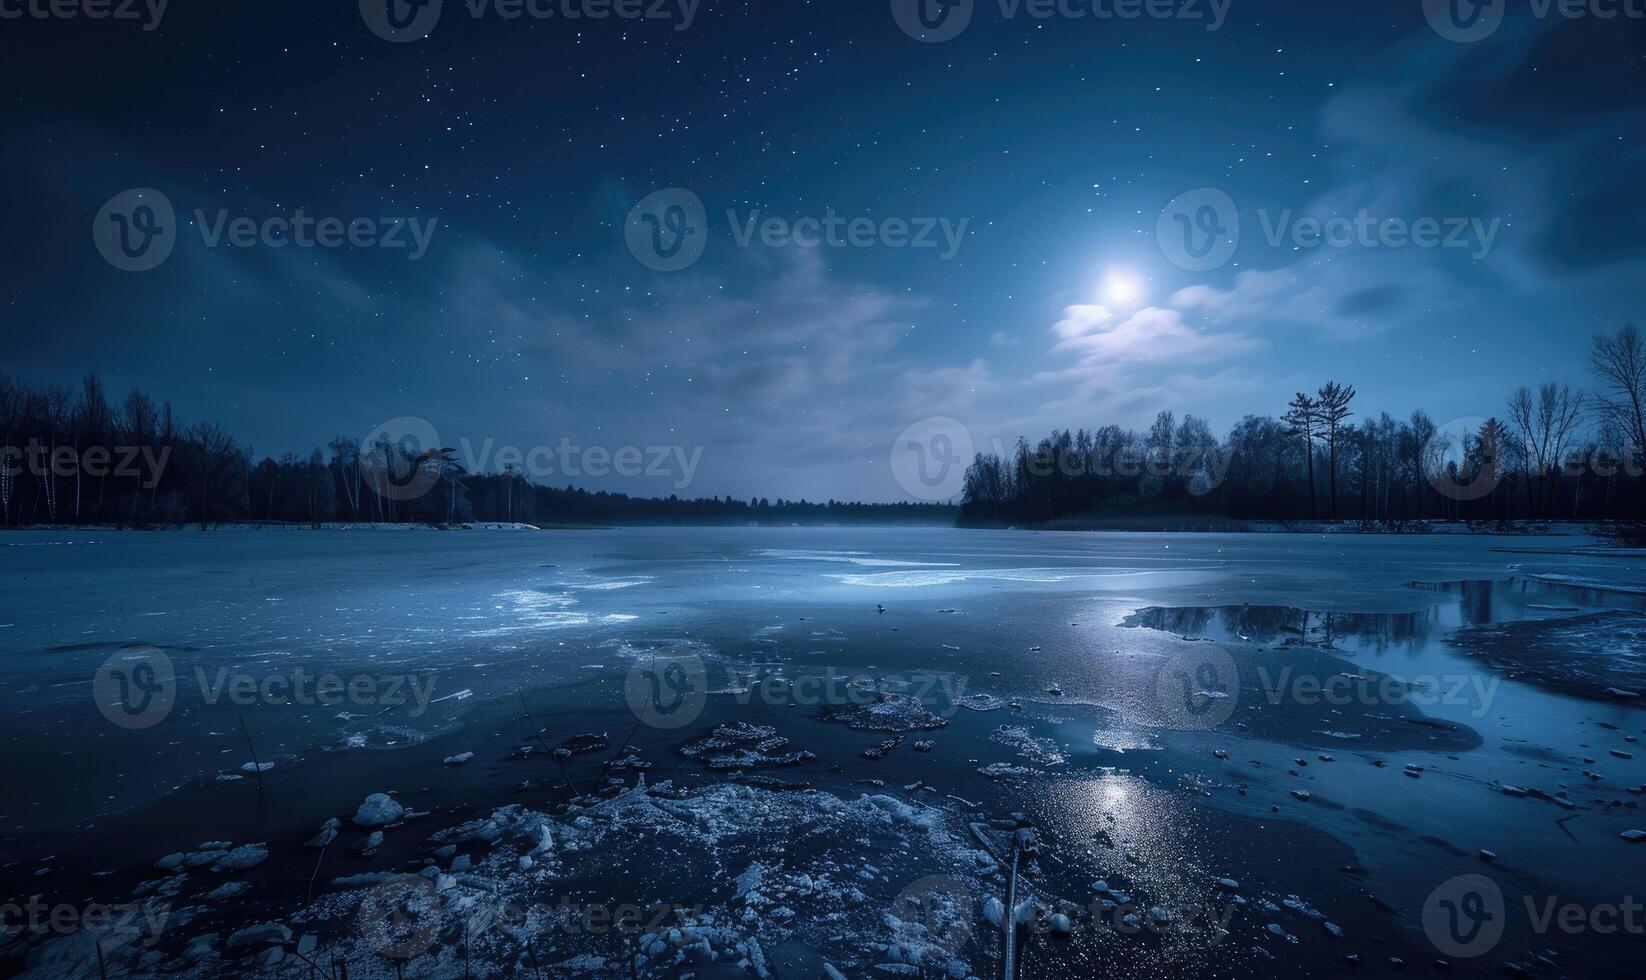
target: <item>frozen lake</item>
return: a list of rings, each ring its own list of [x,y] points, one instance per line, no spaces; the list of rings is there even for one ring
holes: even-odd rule
[[[350,975],[395,974],[347,876],[446,867],[445,832],[498,893],[533,902],[659,902],[711,910],[705,946],[643,952],[651,976],[772,974],[869,976],[885,965],[999,975],[986,906],[1004,887],[983,841],[1029,822],[1041,841],[1024,886],[1046,912],[1067,915],[1071,934],[1026,938],[1024,976],[1324,976],[1389,962],[1514,964],[1534,975],[1624,976],[1638,938],[1538,925],[1548,901],[1622,907],[1646,879],[1646,846],[1619,837],[1639,827],[1646,712],[1619,692],[1642,690],[1646,560],[1603,554],[1584,538],[1104,534],[865,528],[680,528],[534,532],[330,531],[0,533],[0,779],[0,899],[45,892],[65,901],[164,895],[171,922],[154,948],[124,943],[116,960],[283,974],[262,945],[184,947],[249,922],[282,921],[350,960]],[[628,976],[620,937],[546,928],[528,954],[571,974]],[[369,793],[389,793],[413,813],[366,856],[347,851],[367,833],[346,820]],[[265,844],[268,856],[246,871],[152,867],[211,841]],[[399,964],[407,976],[463,975],[437,898],[433,928]],[[9,947],[39,975],[82,975],[90,948],[71,939]],[[540,812],[561,850],[510,845],[540,833],[535,815],[476,842],[451,829],[509,805]],[[490,934],[462,948],[481,966],[515,969],[526,954]],[[628,792],[579,817],[568,798],[643,777],[661,793]],[[1452,926],[1483,897],[1502,938]],[[345,818],[338,841],[319,854],[301,846],[329,817]],[[600,735],[558,760],[547,751],[578,735]],[[885,918],[913,893],[921,914]]]

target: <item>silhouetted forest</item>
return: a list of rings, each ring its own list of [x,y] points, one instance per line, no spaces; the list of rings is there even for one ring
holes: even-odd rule
[[[0,527],[105,524],[128,527],[156,527],[266,521],[310,524],[360,522],[449,525],[470,522],[517,522],[531,524],[672,524],[823,523],[953,524],[956,507],[930,504],[872,504],[724,498],[650,498],[536,485],[518,473],[468,474],[450,450],[413,456],[386,438],[368,446],[341,436],[309,454],[259,458],[217,423],[180,421],[170,406],[137,389],[112,403],[99,378],[89,374],[78,387],[34,384],[0,375]]]
[[[1146,433],[1111,426],[1055,432],[1035,445],[1022,438],[1008,454],[978,454],[967,472],[960,522],[966,525],[1077,525],[1138,516],[1274,521],[1341,520],[1399,529],[1405,523],[1435,519],[1492,522],[1514,519],[1637,521],[1646,517],[1646,491],[1640,446],[1646,445],[1646,350],[1635,327],[1593,338],[1590,362],[1596,385],[1592,393],[1555,383],[1517,389],[1478,422],[1441,428],[1421,409],[1400,420],[1385,413],[1356,421],[1354,387],[1333,381],[1294,397],[1279,416],[1246,416],[1219,440],[1205,420],[1162,411]]]
[[[75,387],[0,379],[0,526],[103,524],[140,527],[251,521],[298,522],[613,524],[861,523],[1072,526],[1118,518],[1190,517],[1216,521],[1355,521],[1393,529],[1430,519],[1488,522],[1515,520],[1646,520],[1646,488],[1639,446],[1646,445],[1646,347],[1633,325],[1592,339],[1593,392],[1553,383],[1512,391],[1497,413],[1476,424],[1442,430],[1425,412],[1356,420],[1354,387],[1333,381],[1294,397],[1279,416],[1246,416],[1220,440],[1200,418],[1162,412],[1146,433],[1111,426],[1054,433],[1034,446],[1021,438],[1009,455],[979,454],[968,468],[961,505],[655,498],[536,485],[517,472],[467,473],[451,449],[413,454],[384,437],[369,445],[341,437],[308,454],[260,458],[217,423],[177,419],[171,407],[136,389],[114,402],[94,374]]]

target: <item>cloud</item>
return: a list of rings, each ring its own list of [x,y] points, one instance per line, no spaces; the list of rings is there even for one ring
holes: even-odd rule
[[[1329,173],[1314,183],[1322,189],[1301,205],[1278,200],[1242,200],[1242,257],[1248,261],[1228,285],[1193,285],[1174,294],[1170,304],[1241,332],[1293,330],[1300,336],[1347,342],[1381,333],[1484,320],[1502,321],[1524,313],[1530,296],[1558,304],[1566,290],[1616,289],[1614,269],[1646,254],[1646,216],[1624,204],[1638,196],[1639,158],[1631,159],[1616,134],[1639,127],[1641,111],[1607,93],[1625,90],[1640,52],[1639,38],[1592,18],[1538,20],[1519,10],[1489,44],[1438,44],[1425,27],[1372,63],[1363,81],[1344,84],[1320,109],[1315,126]],[[1286,231],[1302,219],[1350,218],[1363,214],[1380,219],[1474,221],[1460,247],[1322,246],[1300,248]],[[1583,51],[1632,51],[1630,57],[1592,58]],[[1482,256],[1483,231],[1495,221],[1490,249]],[[1559,86],[1561,98],[1548,98],[1547,87]]]
[[[1120,366],[1201,364],[1213,361],[1225,360],[1256,350],[1261,345],[1238,333],[1214,333],[1197,329],[1184,322],[1180,309],[1147,306],[1117,324],[1113,313],[1103,306],[1069,306],[1050,332],[1059,339],[1052,349],[1052,354],[1077,354],[1076,371],[1098,374]]]

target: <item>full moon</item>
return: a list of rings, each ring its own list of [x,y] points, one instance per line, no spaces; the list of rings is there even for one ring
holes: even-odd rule
[[[1129,275],[1116,273],[1108,276],[1103,285],[1104,298],[1110,304],[1120,306],[1130,305],[1137,301],[1141,293],[1141,287],[1137,280]]]

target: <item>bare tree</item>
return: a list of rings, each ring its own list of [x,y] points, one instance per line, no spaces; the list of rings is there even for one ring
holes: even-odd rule
[[[245,454],[228,432],[214,423],[195,423],[188,429],[187,436],[196,471],[193,475],[200,493],[201,529],[206,530],[209,526],[214,505],[227,496],[233,480],[243,475]]]
[[[1469,469],[1486,475],[1500,473],[1505,469],[1505,459],[1513,454],[1512,441],[1504,426],[1496,418],[1488,418],[1478,431],[1472,445],[1465,441],[1465,455],[1469,462]],[[1498,481],[1489,477],[1486,483],[1487,492],[1482,495],[1489,520],[1497,518],[1495,489]]]
[[[350,520],[358,521],[362,519],[360,511],[360,490],[361,476],[359,442],[340,436],[331,441],[327,446],[332,450],[337,482],[343,493],[344,501],[348,505]]]
[[[1646,348],[1635,325],[1628,324],[1612,336],[1597,335],[1593,338],[1590,359],[1591,369],[1603,385],[1599,398],[1602,417],[1633,444],[1625,449],[1635,456],[1646,451]]]
[[[12,523],[11,504],[15,492],[14,479],[15,458],[21,451],[12,439],[23,423],[24,395],[21,384],[0,374],[0,524],[8,526]]]
[[[57,481],[59,440],[72,425],[74,395],[70,389],[61,385],[49,385],[45,394],[45,417],[47,437],[45,464],[40,475],[47,508],[48,523],[57,523]]]
[[[80,450],[96,448],[103,454],[111,451],[108,441],[111,428],[111,414],[105,388],[94,373],[83,377],[79,409],[79,417],[75,442],[77,454],[83,464],[85,459]],[[81,520],[84,465],[77,465],[75,480],[75,521]],[[100,513],[107,482],[107,468],[103,467],[98,476],[97,504],[93,513]]]
[[[1581,391],[1573,393],[1567,385],[1549,382],[1540,385],[1535,396],[1526,386],[1519,387],[1508,400],[1507,407],[1520,455],[1525,462],[1533,485],[1539,488],[1533,511],[1549,517],[1553,508],[1554,487],[1565,451],[1582,418],[1585,395]]]
[[[139,451],[137,463],[139,475],[137,485],[133,487],[129,515],[134,524],[138,519],[143,486],[157,486],[161,475],[157,472],[143,470],[156,458],[152,453],[157,435],[158,415],[153,402],[147,394],[134,388],[128,394],[123,403],[120,423],[123,433],[123,437],[132,448]]]

